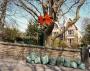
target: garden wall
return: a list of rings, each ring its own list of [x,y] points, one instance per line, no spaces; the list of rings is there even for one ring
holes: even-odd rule
[[[32,51],[36,52],[40,54],[44,54],[45,53],[49,55],[50,56],[55,56],[53,57],[62,56],[60,55],[67,57],[71,59],[76,58],[80,58],[80,50],[79,49],[75,49],[63,48],[56,49],[52,48],[46,48],[42,46],[29,45],[23,44],[12,43],[0,42],[0,58],[12,58],[20,60],[19,59],[25,60],[25,59],[29,53],[33,52]]]

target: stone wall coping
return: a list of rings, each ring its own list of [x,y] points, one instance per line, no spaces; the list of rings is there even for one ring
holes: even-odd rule
[[[62,48],[64,47],[56,48],[45,48],[45,46],[41,46],[28,44],[23,44],[15,43],[3,42],[0,41],[0,44],[4,45],[15,46],[24,47],[31,48],[35,48],[48,50],[48,49],[52,50],[61,51],[65,51],[76,52],[80,52],[81,50],[81,48]]]

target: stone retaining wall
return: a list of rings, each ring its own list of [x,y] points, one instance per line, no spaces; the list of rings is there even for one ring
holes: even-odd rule
[[[80,58],[80,51],[79,50],[75,51],[70,51],[72,50],[68,51],[67,50],[63,51],[64,49],[63,48],[61,52],[61,50],[57,49],[46,48],[42,46],[29,45],[23,44],[9,43],[4,42],[0,42],[0,58],[9,58],[20,59],[24,60],[28,54],[32,52],[33,51],[37,52],[41,54],[45,53],[49,55],[50,56],[54,56],[55,57],[63,55],[63,56],[68,57],[72,59],[73,58]]]

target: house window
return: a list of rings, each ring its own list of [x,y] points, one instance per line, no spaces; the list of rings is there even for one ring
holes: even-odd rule
[[[73,35],[74,33],[74,31],[72,30],[68,30],[68,34]]]
[[[72,39],[68,39],[68,42],[71,46],[72,40]]]

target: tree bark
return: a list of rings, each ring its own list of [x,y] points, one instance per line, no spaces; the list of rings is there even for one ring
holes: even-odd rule
[[[1,8],[0,9],[1,13],[0,18],[0,30],[2,31],[4,27],[5,21],[6,12],[8,0],[3,0],[0,6]]]
[[[2,38],[4,35],[4,28],[5,22],[6,12],[8,0],[2,0],[2,3],[0,5],[0,33],[1,37],[0,35],[0,40],[2,40]]]

